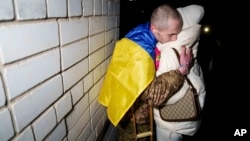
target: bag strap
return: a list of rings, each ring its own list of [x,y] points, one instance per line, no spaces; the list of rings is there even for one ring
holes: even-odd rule
[[[192,88],[192,89],[196,91],[195,87],[193,85],[187,76],[185,74],[184,78],[185,77],[188,83]],[[175,48],[171,48],[173,49],[175,53],[178,58],[179,64],[180,62],[180,56],[178,52]]]
[[[190,87],[193,92],[196,106],[197,107],[197,111],[199,115],[197,116],[200,116],[201,108],[199,101],[199,100],[196,88],[195,88],[187,76],[186,74],[185,77],[187,81],[187,83],[188,83]],[[175,53],[178,58],[180,64],[180,56],[178,52],[175,48],[171,48],[173,49]]]

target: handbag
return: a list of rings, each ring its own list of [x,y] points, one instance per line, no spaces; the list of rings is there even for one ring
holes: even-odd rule
[[[198,120],[200,116],[201,112],[200,104],[199,104],[197,91],[196,90],[189,79],[188,79],[186,75],[185,78],[189,85],[188,89],[187,89],[185,94],[180,100],[173,104],[160,106],[159,108],[159,112],[162,119],[166,121],[189,121]],[[178,55],[176,50],[174,48],[175,53]]]
[[[191,86],[187,89],[185,94],[180,100],[173,104],[161,106],[159,108],[160,115],[163,120],[170,121],[190,121],[199,119],[199,117],[201,110],[198,99],[198,96],[195,89]]]

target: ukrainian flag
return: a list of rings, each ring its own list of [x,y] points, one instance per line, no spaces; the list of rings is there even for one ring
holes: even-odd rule
[[[108,117],[111,122],[114,126],[117,126],[119,122],[126,113],[130,108],[139,96],[151,82],[155,75],[154,54],[154,50],[156,42],[151,32],[150,32],[143,36],[145,40],[137,42],[135,38],[123,38],[117,42],[112,56],[111,61],[108,67],[104,81],[99,95],[98,100],[103,106],[107,107],[107,111]],[[146,34],[144,32],[134,32],[130,35],[141,34]],[[151,44],[146,43],[143,41],[151,42]],[[151,38],[147,39],[147,37],[149,34]],[[129,35],[128,37],[133,37]],[[148,23],[147,26],[148,29]]]

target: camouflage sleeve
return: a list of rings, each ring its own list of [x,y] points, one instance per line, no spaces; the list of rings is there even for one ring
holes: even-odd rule
[[[181,73],[177,70],[171,70],[173,71],[166,72],[154,78],[154,79],[146,89],[141,96],[141,97],[143,100],[143,101],[147,102],[149,106],[152,106],[157,107],[167,100],[177,92],[181,87],[184,81],[184,78]]]

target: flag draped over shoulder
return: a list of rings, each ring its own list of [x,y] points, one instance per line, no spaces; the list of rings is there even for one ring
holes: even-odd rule
[[[107,107],[108,116],[111,122],[116,126],[138,97],[154,78],[155,74],[154,62],[150,56],[145,50],[135,43],[127,38],[123,38],[123,39],[117,42],[115,49],[104,80],[103,85],[100,92],[99,99],[98,99],[101,104]]]
[[[113,125],[117,126],[119,122],[126,113],[130,108],[138,97],[151,82],[155,76],[155,72],[154,61],[148,50],[144,48],[139,44],[132,40],[127,38],[123,38],[117,42],[109,65],[107,70],[103,84],[99,95],[98,100],[103,106],[107,107],[107,113],[109,119]],[[155,40],[152,44],[156,44]]]

